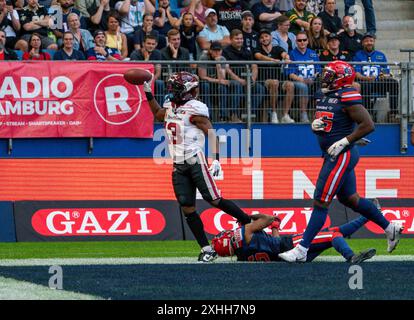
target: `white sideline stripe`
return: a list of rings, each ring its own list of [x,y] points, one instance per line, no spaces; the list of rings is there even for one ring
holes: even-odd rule
[[[10,278],[0,277],[0,300],[95,300],[99,300],[104,299],[101,297],[85,294],[78,293],[70,291],[60,290],[51,289],[45,286],[24,281],[15,280]]]
[[[116,265],[139,264],[200,264],[196,259],[196,257],[173,257],[169,258],[163,257],[158,257],[154,258],[66,258],[58,259],[60,258],[48,259],[8,259],[0,260],[0,266],[32,266],[73,265]],[[414,255],[379,255],[381,256],[376,256],[367,261],[379,262],[402,261],[414,261]],[[314,262],[343,262],[344,258],[340,256],[323,256],[316,258]],[[235,257],[233,260],[229,257],[224,258],[220,257],[212,263],[252,263],[250,262],[237,262]]]

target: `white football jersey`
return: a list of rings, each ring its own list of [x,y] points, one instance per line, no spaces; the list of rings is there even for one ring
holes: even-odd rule
[[[169,141],[169,150],[174,162],[179,163],[194,156],[201,151],[204,152],[205,134],[190,121],[193,116],[202,116],[209,117],[208,107],[200,101],[196,100],[190,100],[183,105],[176,108],[173,107],[173,103],[167,100],[163,106],[166,110],[164,121],[165,127]]]

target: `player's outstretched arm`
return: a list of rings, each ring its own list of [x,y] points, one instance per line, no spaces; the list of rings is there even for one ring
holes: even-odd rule
[[[265,228],[272,224],[275,219],[275,216],[260,214],[250,215],[252,222],[250,223],[245,225],[245,234],[244,232],[246,244],[249,244],[252,238],[254,232],[261,231]]]
[[[144,82],[143,88],[148,102],[151,110],[157,120],[162,121],[164,120],[166,110],[162,108],[161,107],[156,100],[153,95],[151,87],[152,82],[154,78],[154,74],[150,81]]]
[[[345,109],[348,114],[352,120],[356,122],[358,125],[354,131],[350,135],[346,137],[350,144],[358,140],[364,137],[376,129],[373,121],[370,115],[366,109],[361,105],[354,105],[346,108]]]

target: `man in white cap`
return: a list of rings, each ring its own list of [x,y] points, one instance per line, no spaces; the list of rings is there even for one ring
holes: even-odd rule
[[[227,28],[218,24],[218,19],[217,14],[215,10],[210,8],[205,11],[206,23],[205,27],[199,34],[197,38],[197,43],[200,51],[208,50],[210,48],[211,42],[216,41],[220,42],[220,44],[224,47],[230,44],[230,34]]]

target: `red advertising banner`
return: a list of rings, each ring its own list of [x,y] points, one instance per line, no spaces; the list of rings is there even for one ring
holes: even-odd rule
[[[134,65],[130,63],[63,62],[58,63],[50,62],[0,62],[0,138],[47,137],[128,137],[151,138],[153,134],[153,117],[141,87],[130,84],[123,79],[124,72],[132,68],[141,68],[153,72],[153,65]]]
[[[175,200],[171,179],[172,167],[171,160],[161,164],[155,159],[0,159],[0,175],[2,179],[0,186],[0,200],[131,200]],[[222,158],[224,176],[223,180],[216,180],[217,185],[221,190],[224,197],[231,199],[311,199],[314,191],[319,171],[322,164],[322,158],[263,158],[253,163],[249,163],[248,159],[240,159],[237,164]],[[393,199],[414,198],[414,157],[371,157],[361,158],[356,168],[357,188],[359,195],[370,198]]]

